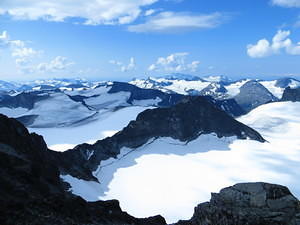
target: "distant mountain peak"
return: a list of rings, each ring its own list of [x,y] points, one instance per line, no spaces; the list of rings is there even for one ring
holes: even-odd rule
[[[222,75],[217,75],[215,76],[208,76],[203,78],[203,80],[210,82],[220,83],[220,82],[224,83],[228,83],[232,81],[231,79],[226,76]]]
[[[199,77],[194,75],[186,74],[178,73],[174,73],[172,74],[171,74],[163,76],[157,77],[158,78],[163,78],[169,80],[179,80],[194,81],[198,81],[203,80]]]

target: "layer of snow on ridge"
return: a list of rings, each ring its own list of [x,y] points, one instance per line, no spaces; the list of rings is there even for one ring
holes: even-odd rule
[[[158,105],[158,102],[159,104],[162,100],[161,98],[157,97],[155,99],[151,99],[139,100],[134,100],[132,103],[133,105],[138,106],[149,106]]]
[[[193,90],[200,91],[202,90],[210,84],[210,82],[203,81],[199,80],[190,80],[192,81],[186,80],[174,80],[163,78],[154,78],[152,77],[147,80],[135,80],[128,83],[130,83],[137,86],[141,88],[145,88],[152,89],[154,88],[162,91],[165,92],[171,91],[180,94],[187,95],[189,90]],[[170,84],[168,85],[165,84]]]
[[[73,123],[77,122],[91,116],[95,113],[87,108],[82,103],[71,100],[67,95],[60,93],[53,93],[50,97],[45,100],[41,101],[35,103],[34,109],[30,110],[27,114],[34,115],[38,115],[31,127],[52,127],[69,125]]]
[[[110,94],[106,93],[95,97],[91,97],[84,100],[85,103],[90,106],[98,110],[105,108],[112,108],[120,106],[128,106],[127,100],[130,98],[131,93],[129,92],[117,92],[119,93],[114,93]]]
[[[76,195],[83,197],[85,200],[90,201],[95,201],[94,197],[95,193],[99,193],[100,196],[103,191],[101,186],[98,182],[92,181],[87,181],[76,178],[69,175],[60,175],[60,178],[67,182],[71,185],[70,191]],[[74,186],[75,188],[75,189],[73,188]]]
[[[0,113],[5,115],[9,117],[17,117],[21,116],[29,111],[28,110],[28,109],[20,107],[16,108],[1,107],[0,109]]]
[[[233,97],[239,94],[240,92],[240,88],[247,82],[251,80],[249,79],[244,79],[246,80],[242,80],[229,84],[231,85],[226,85],[225,88],[226,88],[228,92],[226,93],[231,97]]]
[[[275,81],[264,81],[260,82],[263,86],[269,90],[273,95],[279,99],[281,99],[284,91],[284,88],[277,87],[276,84],[277,80],[273,80]]]
[[[292,88],[296,88],[300,87],[300,82],[296,80],[292,80],[289,86]]]
[[[210,82],[196,81],[177,80],[171,80],[172,84],[168,86],[165,86],[164,88],[177,93],[180,94],[187,95],[189,90],[193,90],[200,91],[202,90],[210,84]]]
[[[264,143],[248,140],[220,139],[212,135],[202,135],[198,139],[186,144],[167,138],[161,138],[135,150],[130,153],[130,149],[123,149],[123,158],[101,163],[102,169],[96,172],[101,182],[101,188],[88,200],[109,199],[118,199],[123,210],[137,217],[144,217],[161,214],[166,218],[169,224],[180,219],[188,219],[192,216],[194,207],[198,204],[210,200],[210,192],[218,192],[221,188],[229,186],[239,182],[256,182],[261,181],[280,184],[288,186],[296,196],[300,198],[300,176],[298,172],[300,168],[300,119],[299,115],[300,103],[284,102],[278,102],[260,106],[238,120],[256,128],[269,142]],[[74,190],[80,187],[73,187]]]
[[[93,88],[87,88],[71,91],[65,91],[65,93],[71,96],[79,95],[87,97],[91,97],[92,96],[106,94],[111,88],[111,86],[107,86],[106,85],[102,86]]]
[[[204,77],[203,79],[210,82],[223,82],[221,81],[225,82],[229,82],[230,80],[228,77],[224,76],[220,75],[222,76],[212,76]]]
[[[149,89],[153,89],[154,87],[153,83],[150,81],[149,80],[135,79],[135,80],[128,82],[131,84],[141,88]]]
[[[102,139],[106,137],[111,136],[123,128],[132,120],[134,120],[139,113],[151,107],[127,107],[114,112],[106,112],[105,114],[99,113],[99,117],[95,118],[96,120],[89,123],[74,127],[50,128],[29,128],[30,132],[35,132],[43,136],[50,149],[58,151],[64,151],[72,148],[79,144],[84,143],[88,143],[92,144],[98,140]]]

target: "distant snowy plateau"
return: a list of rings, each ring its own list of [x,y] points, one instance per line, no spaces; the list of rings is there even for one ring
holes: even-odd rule
[[[241,182],[253,182],[260,181],[280,184],[288,187],[300,199],[300,115],[300,102],[281,101],[286,89],[300,88],[300,81],[292,78],[286,78],[270,81],[247,79],[232,81],[223,76],[202,78],[179,74],[159,78],[137,79],[130,82],[89,82],[82,79],[37,81],[20,84],[0,81],[0,113],[16,118],[27,126],[30,131],[43,135],[50,149],[62,152],[82,143],[92,144],[99,140],[109,137],[120,131],[146,109],[170,107],[181,101],[187,95],[194,95],[208,96],[210,101],[242,123],[254,129],[261,134],[266,141],[264,143],[248,139],[242,140],[235,136],[219,138],[215,133],[203,134],[191,141],[185,143],[167,136],[149,140],[146,144],[134,149],[123,147],[117,158],[110,158],[101,162],[93,174],[100,182],[82,180],[70,175],[61,175],[61,178],[71,185],[70,191],[90,201],[118,199],[123,210],[136,217],[147,217],[160,214],[171,224],[181,219],[189,219],[193,214],[195,205],[209,200],[212,192],[218,192],[222,188]],[[92,150],[88,158],[94,154]]]

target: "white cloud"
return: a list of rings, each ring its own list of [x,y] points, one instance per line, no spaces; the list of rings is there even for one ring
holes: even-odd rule
[[[122,62],[120,62],[115,60],[111,60],[108,62],[119,67],[122,72],[126,72],[135,70],[136,68],[136,63],[134,58],[132,57],[131,56],[129,63],[128,65],[127,63],[127,65]]]
[[[13,57],[22,58],[28,58],[33,57],[39,54],[40,53],[32,48],[22,47],[20,48],[14,48],[12,51],[12,55]]]
[[[284,49],[287,54],[294,55],[300,55],[300,43],[294,44],[291,39],[287,38],[291,35],[290,31],[287,31],[279,30],[275,36],[273,37],[272,42],[268,41],[267,39],[263,39],[259,40],[255,45],[251,44],[247,46],[247,52],[250,57],[255,58],[260,58],[269,56],[275,54],[280,54]]]
[[[38,64],[36,67],[36,71],[43,72],[56,72],[65,70],[69,67],[74,64],[74,62],[70,62],[66,57],[58,56],[49,62],[43,63]]]
[[[188,71],[193,72],[197,71],[198,68],[200,63],[199,61],[194,61],[190,63],[186,63],[186,57],[190,54],[186,52],[181,52],[183,53],[175,53],[170,55],[166,57],[159,57],[155,63],[149,66],[148,70],[151,71],[156,71],[175,72],[181,72]]]
[[[216,27],[221,24],[226,20],[226,16],[220,13],[214,13],[210,14],[198,15],[188,13],[172,12],[162,12],[158,14],[147,18],[145,23],[138,24],[128,26],[128,30],[132,32],[139,32],[137,33],[144,32],[179,32],[197,29],[203,29],[212,28]]]
[[[1,47],[5,46],[4,47],[9,45],[9,39],[8,32],[7,31],[3,31],[1,35],[0,33],[0,47],[3,46]]]
[[[25,42],[20,40],[12,40],[9,35],[7,31],[3,31],[1,35],[0,36],[0,46],[9,48],[12,57],[15,58],[15,63],[17,68],[22,71],[26,66],[26,69],[30,61],[35,57],[41,54],[41,51],[37,51],[32,48],[28,47],[27,47]]]
[[[36,20],[41,19],[53,21],[64,21],[69,18],[82,18],[85,24],[90,24],[94,25],[101,24],[126,24],[135,20],[141,13],[142,7],[149,6],[158,1],[159,0],[71,0],[28,0],[10,0],[8,1],[1,2],[0,10],[0,14],[10,14],[14,19]]]
[[[156,13],[157,10],[153,9],[150,9],[145,11],[145,16],[149,16],[155,13]]]
[[[273,5],[275,5],[285,7],[300,7],[300,0],[273,0],[271,1]]]

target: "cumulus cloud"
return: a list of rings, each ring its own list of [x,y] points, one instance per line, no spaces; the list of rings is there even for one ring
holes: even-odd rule
[[[0,14],[7,14],[16,19],[35,20],[41,19],[53,21],[64,21],[69,18],[79,18],[83,19],[85,24],[90,24],[94,25],[101,24],[126,24],[135,20],[141,13],[144,6],[149,6],[158,1],[159,0],[72,0],[74,1],[66,0],[25,0],[9,0],[1,3],[0,10]]]
[[[120,62],[115,60],[111,60],[108,62],[119,67],[120,69],[120,71],[125,72],[132,71],[136,69],[136,63],[134,58],[132,57],[131,57],[128,64],[127,65],[122,62]]]
[[[42,51],[39,51],[27,46],[27,43],[21,40],[15,40],[11,39],[7,31],[3,31],[2,34],[0,32],[0,47],[3,46],[8,48],[12,57],[15,59],[16,68],[23,73],[37,73],[44,72],[42,73],[51,72],[56,72],[61,71],[66,69],[70,66],[75,63],[68,61],[67,57],[58,56],[49,62],[45,62],[37,64],[38,65],[33,65],[34,59],[42,54]]]
[[[33,48],[27,47],[25,42],[21,40],[15,40],[11,39],[7,31],[3,31],[1,35],[0,36],[0,47],[4,47],[9,48],[11,55],[15,60],[16,67],[20,70],[22,70],[30,63],[33,58],[41,54],[41,51],[34,50]]]
[[[269,56],[275,54],[279,54],[284,50],[287,54],[294,55],[300,55],[300,43],[296,43],[295,45],[289,37],[291,33],[288,31],[279,30],[275,36],[273,38],[271,42],[266,39],[263,39],[259,40],[255,45],[251,44],[247,46],[247,52],[250,57],[255,58],[260,58]]]
[[[204,29],[213,28],[225,22],[227,17],[220,13],[216,13],[201,15],[197,15],[189,13],[173,12],[162,12],[156,15],[148,17],[145,23],[131,25],[128,27],[128,31],[140,33],[145,32],[145,33],[156,32],[160,33],[161,32],[179,32],[192,30],[197,29]]]
[[[159,57],[155,63],[149,66],[148,70],[151,71],[156,71],[175,72],[181,72],[188,71],[193,72],[197,71],[198,68],[200,63],[199,61],[193,61],[190,63],[186,63],[186,57],[190,54],[186,52],[181,52],[183,53],[175,53],[170,55],[166,57]]]
[[[74,62],[70,62],[66,57],[58,56],[49,62],[47,62],[41,63],[36,66],[36,70],[40,72],[56,72],[65,70],[69,67],[74,64]]]
[[[273,0],[271,1],[273,5],[275,5],[283,7],[300,7],[300,0]]]

